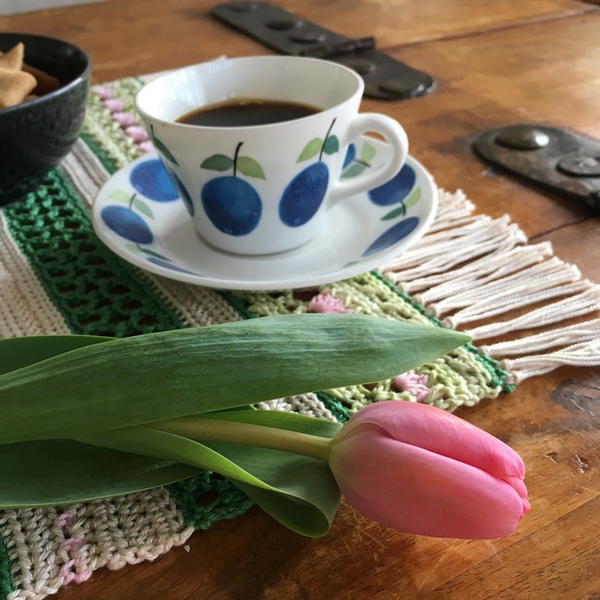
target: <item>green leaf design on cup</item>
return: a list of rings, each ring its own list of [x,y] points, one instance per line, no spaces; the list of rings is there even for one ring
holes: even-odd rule
[[[365,162],[369,162],[374,158],[376,154],[376,150],[374,146],[373,146],[366,141],[361,148],[361,152],[360,159]]]
[[[346,169],[342,174],[342,178],[346,179],[355,177],[359,175],[367,168],[365,164],[359,163],[355,163]]]
[[[340,147],[338,138],[334,134],[327,137],[323,146],[323,150],[326,154],[330,155],[335,153],[339,151],[339,147]]]
[[[265,175],[263,170],[259,163],[254,159],[248,156],[242,156],[237,158],[237,169],[242,173],[247,176],[256,178],[265,179]]]
[[[312,138],[305,146],[298,158],[296,162],[302,162],[311,158],[315,156],[320,152],[323,145],[323,140],[320,138]]]
[[[153,125],[150,125],[150,136],[154,145],[159,152],[166,158],[175,165],[179,166],[179,164],[172,153],[162,141],[155,134]]]
[[[214,154],[203,161],[200,167],[209,170],[224,171],[228,170],[233,167],[234,163],[233,159],[225,155],[221,154]]]

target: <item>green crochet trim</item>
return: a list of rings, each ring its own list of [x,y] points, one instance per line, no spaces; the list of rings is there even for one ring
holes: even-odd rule
[[[166,486],[175,501],[177,507],[182,513],[186,525],[191,526],[196,530],[204,530],[209,528],[215,523],[224,519],[232,519],[246,512],[254,503],[231,483],[219,476],[206,472],[192,478]]]
[[[8,554],[8,552],[2,536],[0,536],[0,600],[6,600],[11,592],[15,589],[12,578],[12,562]]]
[[[247,309],[243,301],[232,293],[224,290],[218,290],[219,295],[237,312],[239,316],[245,319],[254,318],[257,316]]]
[[[336,420],[340,423],[345,424],[350,418],[352,416],[349,410],[339,401],[335,399],[325,392],[317,392],[316,395],[333,415]]]
[[[102,148],[96,141],[95,138],[88,134],[82,132],[81,136],[84,141],[88,147],[92,150],[103,166],[108,172],[112,174],[117,170],[116,165],[114,161]]]
[[[144,281],[134,275],[131,268],[107,248],[96,236],[85,211],[67,177],[57,168],[49,172],[43,184],[34,192],[28,193],[23,201],[9,205],[4,209],[11,235],[26,256],[51,300],[61,312],[72,333],[121,337],[183,327],[176,314],[152,290]]]

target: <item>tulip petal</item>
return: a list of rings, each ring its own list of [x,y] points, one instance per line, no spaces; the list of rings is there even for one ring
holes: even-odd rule
[[[350,437],[343,437],[333,443],[330,464],[335,477],[348,502],[366,516],[386,526],[408,533],[438,537],[481,539],[501,537],[514,531],[525,511],[525,502],[510,484],[480,469],[448,457],[383,436],[377,427],[363,426]]]
[[[525,468],[522,458],[509,446],[495,437],[462,419],[433,406],[402,401],[384,401],[367,406],[355,415],[341,431],[338,437],[345,438],[357,428],[370,424],[377,425],[395,439],[410,445],[419,447],[473,466],[508,481],[523,480],[525,473]]]

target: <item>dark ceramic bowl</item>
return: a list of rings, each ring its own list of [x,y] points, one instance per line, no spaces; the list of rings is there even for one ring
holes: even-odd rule
[[[16,177],[20,174],[41,173],[56,165],[69,151],[78,137],[83,122],[91,69],[91,60],[85,52],[68,42],[39,35],[12,33],[0,33],[0,50],[5,52],[22,40],[25,45],[25,62],[58,78],[62,86],[57,90],[16,106],[0,109],[0,171]]]

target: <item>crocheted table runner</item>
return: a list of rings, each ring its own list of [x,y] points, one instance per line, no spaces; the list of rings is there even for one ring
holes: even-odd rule
[[[600,364],[600,318],[570,327],[552,326],[571,317],[600,309],[600,287],[581,278],[578,268],[553,257],[550,243],[528,245],[524,233],[506,217],[494,219],[484,215],[473,216],[474,206],[461,192],[440,192],[440,207],[432,229],[417,245],[380,270],[310,290],[271,293],[218,291],[184,284],[141,271],[116,257],[96,238],[89,220],[89,209],[99,188],[112,172],[153,148],[134,111],[133,99],[144,80],[129,78],[92,89],[83,134],[70,155],[40,182],[0,183],[0,201],[17,200],[0,211],[0,337],[73,333],[120,336],[217,323],[257,316],[310,311],[358,312],[467,330],[478,346],[468,344],[421,368],[375,385],[334,389],[261,403],[260,409],[292,411],[341,422],[368,403],[391,399],[426,402],[451,411],[512,390],[522,379],[549,371],[563,364]],[[165,488],[69,506],[0,511],[0,600],[33,600],[43,598],[71,582],[82,583],[99,567],[119,568],[156,557],[185,542],[194,531],[244,513],[252,503],[226,480],[206,473]],[[541,333],[503,343],[486,344],[488,338],[539,326]],[[514,319],[503,315],[510,310],[531,305],[535,307]],[[470,327],[487,318],[487,324]]]

